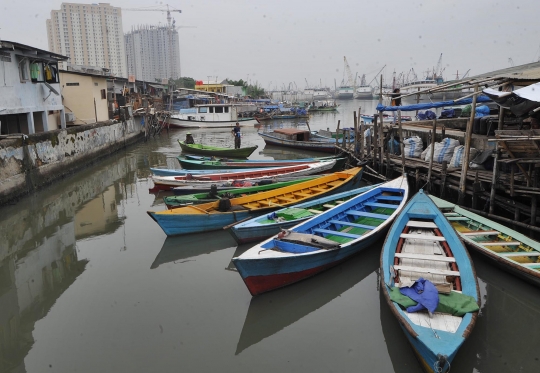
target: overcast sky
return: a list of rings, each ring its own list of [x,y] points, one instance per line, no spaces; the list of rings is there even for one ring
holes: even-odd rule
[[[173,13],[177,26],[193,26],[179,29],[182,75],[201,80],[211,78],[247,79],[251,82],[258,82],[264,89],[294,85],[304,89],[307,80],[311,86],[320,85],[334,87],[334,81],[339,85],[344,76],[343,56],[347,57],[353,76],[366,74],[369,82],[385,64],[385,78],[391,79],[392,71],[407,73],[413,67],[420,78],[426,70],[435,67],[441,53],[445,79],[454,79],[458,70],[460,76],[470,69],[470,76],[510,66],[509,57],[517,65],[537,61],[540,56],[540,0],[522,0],[518,2],[483,0],[407,0],[382,0],[374,1],[334,0],[330,1],[310,0],[197,0],[181,1],[168,0],[172,7],[182,10],[181,14]],[[0,38],[47,49],[46,21],[52,9],[59,10],[62,2],[54,0],[1,0],[0,5]],[[123,26],[125,33],[137,24],[166,24],[166,13],[151,11],[123,11]],[[116,0],[109,3],[115,7],[136,8],[155,6],[166,2],[138,0]]]

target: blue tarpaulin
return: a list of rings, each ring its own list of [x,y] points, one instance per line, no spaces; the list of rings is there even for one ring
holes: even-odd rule
[[[455,102],[453,101],[447,101],[428,103],[422,103],[404,106],[385,106],[379,103],[376,108],[376,111],[399,111],[397,110],[406,111],[412,111],[449,106],[466,105],[472,103],[472,98],[467,98]],[[477,98],[477,103],[491,101],[491,99],[484,95],[479,95]]]

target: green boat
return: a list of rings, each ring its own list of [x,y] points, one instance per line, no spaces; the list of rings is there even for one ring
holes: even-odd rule
[[[178,140],[183,153],[193,153],[206,155],[211,156],[219,156],[235,158],[246,158],[250,156],[258,147],[257,145],[250,147],[236,149],[230,148],[224,148],[200,144],[186,144],[185,142]]]
[[[221,170],[228,169],[245,169],[262,168],[281,167],[292,166],[302,164],[323,162],[330,160],[337,160],[331,171],[336,171],[343,170],[347,158],[324,157],[293,160],[252,160],[242,161],[224,160],[220,161],[216,160],[200,160],[188,159],[179,156],[177,158],[182,168],[190,170],[217,169]]]
[[[512,229],[469,211],[449,202],[436,197],[430,196],[437,206],[445,215],[466,245],[470,248],[482,254],[502,269],[507,271],[535,285],[540,287],[540,243]]]
[[[213,196],[208,193],[199,193],[187,195],[171,196],[164,197],[164,202],[168,209],[179,207],[191,204],[197,204],[216,201],[217,200],[224,196],[231,198],[253,194],[264,191],[271,190],[295,184],[316,178],[318,176],[313,176],[291,181],[274,183],[249,187],[232,189],[220,191],[216,193],[218,197]]]

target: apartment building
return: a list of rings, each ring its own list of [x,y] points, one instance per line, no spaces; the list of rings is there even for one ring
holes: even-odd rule
[[[132,30],[124,36],[125,40],[128,76],[134,75],[137,80],[142,80],[152,82],[159,81],[170,78],[177,79],[180,77],[180,57],[178,31],[165,26],[160,27],[156,26],[144,25]]]
[[[50,19],[46,20],[49,47],[49,51],[70,57],[70,63],[74,65],[95,66],[109,69],[114,76],[121,77],[127,77],[124,41],[122,26],[121,8],[112,6],[108,3],[90,4],[62,3],[60,10],[52,10]],[[64,70],[68,66],[62,66]]]

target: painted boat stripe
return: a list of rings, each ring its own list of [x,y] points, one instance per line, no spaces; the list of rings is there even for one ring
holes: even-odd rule
[[[330,220],[327,222],[334,224],[338,224],[342,225],[349,226],[371,230],[372,230],[378,227],[375,226],[367,225],[363,224],[353,223],[345,221],[337,220]]]

